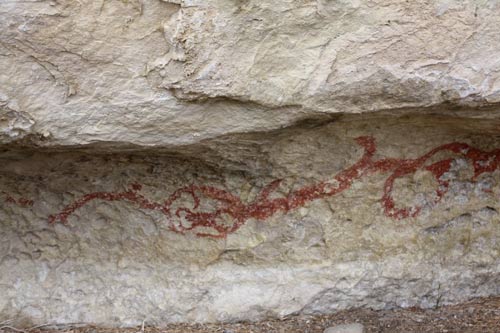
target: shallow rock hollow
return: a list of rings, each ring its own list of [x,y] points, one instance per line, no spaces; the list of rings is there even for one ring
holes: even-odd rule
[[[204,322],[250,320],[299,313],[328,313],[347,308],[436,307],[500,293],[500,115],[498,104],[499,9],[495,1],[436,1],[423,4],[395,1],[183,1],[0,1],[0,296],[0,321],[13,318],[18,325],[92,323],[106,326],[161,325],[172,322]]]
[[[117,154],[102,153],[11,150],[2,154],[1,178],[4,200],[0,213],[2,246],[1,283],[3,316],[22,318],[38,323],[91,322],[108,325],[135,325],[145,320],[151,324],[184,321],[228,321],[287,315],[291,313],[323,313],[354,306],[378,308],[417,306],[428,307],[464,301],[472,297],[498,295],[500,282],[499,236],[500,155],[499,142],[494,135],[485,135],[489,127],[494,132],[499,125],[490,121],[476,129],[469,120],[416,117],[394,118],[346,119],[320,125],[306,125],[265,134],[244,134],[205,144],[213,159],[199,160],[198,147],[186,147],[184,156],[152,150]],[[229,152],[223,145],[246,147]]]

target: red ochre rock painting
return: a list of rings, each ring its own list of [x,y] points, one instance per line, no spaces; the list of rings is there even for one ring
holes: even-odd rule
[[[23,207],[28,207],[33,206],[34,202],[34,201],[23,197],[17,198],[17,199],[10,195],[4,191],[1,191],[1,192],[5,197],[4,201],[7,203],[12,204],[14,204]]]
[[[334,196],[349,188],[357,180],[364,176],[376,173],[390,173],[385,181],[381,202],[385,215],[398,220],[417,216],[423,207],[418,206],[397,208],[392,195],[395,180],[415,172],[420,169],[430,171],[438,183],[434,203],[438,203],[448,191],[449,182],[442,176],[450,170],[454,159],[458,157],[464,158],[471,162],[474,170],[473,181],[482,174],[496,170],[500,164],[500,149],[486,152],[464,143],[455,142],[438,146],[420,157],[412,159],[382,158],[374,161],[374,156],[377,150],[375,139],[369,136],[363,136],[354,139],[364,150],[362,157],[351,166],[341,171],[331,179],[301,188],[290,193],[286,197],[270,198],[271,193],[276,190],[283,180],[279,179],[270,183],[262,189],[254,201],[246,204],[237,196],[223,189],[211,186],[191,185],[177,189],[163,202],[153,202],[141,194],[142,185],[134,183],[124,192],[95,192],[89,193],[69,204],[56,214],[49,216],[49,223],[59,222],[66,224],[70,216],[77,210],[92,201],[123,201],[136,205],[139,209],[159,211],[166,216],[169,230],[181,234],[192,233],[198,237],[223,238],[235,232],[251,218],[263,221],[278,212],[286,212],[301,207],[314,200]],[[210,199],[217,202],[217,207],[210,211],[200,211],[200,198]],[[448,152],[457,156],[440,160],[429,165],[424,165],[439,152]],[[175,200],[183,200],[182,195],[189,195],[193,201],[192,207],[174,207]],[[6,201],[23,206],[30,205],[32,201],[21,199],[16,200],[8,195]],[[233,223],[227,223],[228,217]]]

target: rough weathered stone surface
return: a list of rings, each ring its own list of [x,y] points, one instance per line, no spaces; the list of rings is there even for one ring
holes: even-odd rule
[[[252,319],[296,313],[322,313],[353,306],[384,308],[399,306],[433,306],[463,301],[474,296],[499,295],[500,280],[499,212],[500,178],[500,144],[494,135],[499,123],[426,117],[360,119],[356,117],[322,125],[306,125],[266,134],[244,134],[209,143],[202,150],[219,149],[225,145],[239,148],[204,160],[195,146],[191,155],[173,155],[154,151],[112,155],[69,152],[10,151],[3,154],[0,180],[6,201],[0,209],[2,258],[0,262],[0,313],[5,317],[23,318],[37,323],[93,322],[110,325],[134,325],[145,320],[151,324],[179,321],[206,321]],[[420,166],[406,172],[397,171],[417,161]],[[375,146],[361,147],[361,135]],[[352,170],[352,166],[375,165],[371,172],[367,167]],[[394,208],[387,202],[387,194],[394,200]],[[400,212],[411,206],[406,217]]]
[[[0,1],[0,296],[0,320],[11,318],[30,324],[86,322],[113,326],[188,321],[242,320],[299,313],[324,313],[355,306],[386,308],[401,306],[432,307],[500,293],[500,179],[499,100],[500,10],[496,1],[231,1],[227,0],[115,1],[7,1]]]
[[[26,1],[9,0],[0,2],[0,109],[2,120],[0,141],[7,142],[32,134],[31,140],[44,145],[75,145],[103,142],[125,143],[139,145],[177,145],[191,143],[229,133],[267,130],[292,124],[298,120],[326,113],[353,113],[447,104],[474,106],[497,104],[499,99],[500,11],[497,1],[354,1],[261,1],[198,0],[142,1]]]
[[[354,324],[345,324],[327,328],[324,332],[325,333],[362,333],[364,332],[364,328],[362,324],[356,323]]]

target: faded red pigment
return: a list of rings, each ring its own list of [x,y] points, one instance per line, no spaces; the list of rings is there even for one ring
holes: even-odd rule
[[[34,201],[23,197],[17,198],[17,199],[7,193],[3,191],[0,192],[5,196],[4,202],[5,201],[6,203],[13,204],[23,207],[28,207],[33,206],[34,202]]]
[[[390,173],[385,182],[381,201],[385,215],[397,219],[401,219],[416,216],[420,213],[422,206],[397,208],[392,195],[395,180],[415,172],[420,169],[431,172],[439,184],[434,203],[438,203],[448,191],[449,183],[442,176],[451,169],[453,158],[447,158],[428,165],[424,164],[439,152],[453,153],[472,162],[474,170],[473,180],[483,173],[495,171],[500,165],[500,149],[488,152],[474,148],[464,143],[455,142],[439,146],[419,157],[414,159],[383,158],[379,160],[373,159],[377,149],[374,137],[364,136],[355,140],[364,150],[363,155],[355,164],[340,172],[331,180],[304,187],[292,192],[286,197],[274,198],[269,197],[278,187],[283,180],[276,180],[264,187],[253,202],[246,204],[237,196],[225,190],[211,186],[191,185],[177,189],[168,199],[161,203],[151,201],[139,193],[143,187],[137,183],[131,184],[128,190],[121,192],[95,192],[87,194],[67,206],[60,212],[49,217],[49,223],[61,222],[66,224],[70,215],[83,206],[94,200],[130,202],[145,210],[156,210],[167,216],[169,230],[182,234],[192,232],[199,237],[224,238],[229,234],[235,232],[251,218],[263,221],[278,212],[286,212],[301,207],[314,200],[333,196],[349,188],[353,182],[366,175],[377,173]],[[218,207],[209,212],[197,211],[200,206],[200,197],[217,201]],[[193,208],[181,207],[176,209],[171,206],[185,194],[193,198]],[[176,224],[172,221],[175,216],[182,222]],[[233,223],[227,224],[224,217],[229,217]]]

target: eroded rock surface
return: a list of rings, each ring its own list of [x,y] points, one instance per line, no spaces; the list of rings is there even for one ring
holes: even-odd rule
[[[5,201],[0,211],[2,248],[1,272],[2,314],[42,322],[93,322],[116,325],[138,324],[144,319],[153,325],[174,321],[204,321],[252,319],[298,312],[315,313],[355,306],[382,308],[398,306],[430,307],[500,293],[499,217],[500,144],[494,135],[499,123],[426,117],[360,119],[356,117],[321,125],[305,125],[265,134],[245,134],[205,143],[213,159],[202,159],[197,146],[186,147],[184,156],[155,151],[120,154],[68,152],[11,151],[3,154],[0,179]],[[240,150],[225,151],[223,142]]]
[[[500,11],[497,1],[434,1],[425,3],[410,1],[261,1],[197,0],[105,1],[73,0],[29,2],[10,0],[0,2],[0,112],[6,112],[4,106],[24,114],[35,123],[29,130],[33,135],[32,140],[41,145],[78,145],[99,142],[109,142],[151,146],[188,144],[230,133],[268,130],[292,124],[299,120],[334,113],[350,113],[433,106],[444,104],[478,106],[496,105],[499,99]]]
[[[23,1],[0,1],[0,296],[0,317],[36,324],[85,322],[113,326],[191,321],[251,320],[294,313],[326,313],[349,307],[433,306],[464,301],[476,296],[500,295],[500,184],[499,95],[500,9],[496,1],[269,1],[189,0]]]

